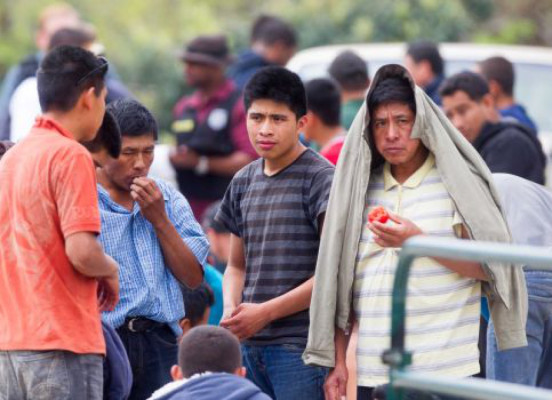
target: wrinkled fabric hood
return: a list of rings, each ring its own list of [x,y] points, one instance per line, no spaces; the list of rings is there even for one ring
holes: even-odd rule
[[[352,289],[357,248],[362,228],[362,218],[373,155],[371,149],[371,136],[368,131],[369,113],[365,102],[359,111],[349,131],[336,168],[328,205],[320,246],[310,311],[310,326],[307,348],[303,356],[305,363],[332,367],[335,361],[334,336],[335,325],[345,330],[348,325],[352,301]],[[416,118],[410,137],[418,139],[434,154],[438,171],[472,238],[485,241],[511,242],[510,234],[500,208],[498,196],[493,185],[490,171],[475,149],[452,124],[437,105],[416,85],[405,67],[393,64],[381,67],[374,77],[367,95],[368,100],[375,89],[382,81],[391,78],[406,79],[414,92],[416,107]],[[522,270],[509,264],[491,262],[483,266],[491,282],[483,285],[489,297],[493,319],[498,321],[497,337],[501,349],[526,345],[524,334],[527,308],[527,294]]]

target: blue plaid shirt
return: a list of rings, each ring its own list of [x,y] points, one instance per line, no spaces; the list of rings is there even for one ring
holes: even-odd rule
[[[107,191],[98,184],[99,204],[101,215],[101,232],[99,239],[105,251],[119,263],[120,301],[113,312],[103,312],[103,320],[112,327],[117,328],[129,317],[143,317],[163,323],[168,323],[177,336],[182,332],[177,322],[184,317],[185,313],[182,294],[178,282],[164,261],[161,247],[153,227],[142,215],[138,204],[134,203],[132,212],[112,200]],[[200,264],[204,265],[208,252],[209,246],[201,228],[196,220],[186,199],[175,189],[163,181],[155,180],[163,195],[168,216],[185,243],[196,257]]]

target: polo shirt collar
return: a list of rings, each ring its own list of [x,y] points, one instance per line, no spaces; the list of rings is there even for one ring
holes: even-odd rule
[[[51,118],[41,115],[36,118],[34,128],[45,129],[53,131],[56,131],[62,135],[70,139],[75,140],[73,135],[58,122]]]
[[[435,165],[435,159],[433,154],[429,153],[425,161],[419,169],[405,181],[402,185],[404,187],[413,189],[419,186],[427,175]],[[384,165],[383,174],[384,172],[384,190],[387,191],[391,189],[396,186],[401,186],[396,180],[393,176],[390,169],[390,165],[387,161]]]

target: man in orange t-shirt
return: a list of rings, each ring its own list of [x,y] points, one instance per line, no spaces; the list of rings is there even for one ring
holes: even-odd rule
[[[40,103],[44,115],[38,118],[29,135],[12,148],[0,163],[0,272],[0,398],[101,399],[103,394],[103,374],[102,357],[105,347],[100,320],[100,310],[113,309],[118,300],[118,265],[106,256],[96,238],[100,230],[95,173],[91,156],[78,141],[92,141],[101,124],[105,110],[105,94],[104,77],[107,70],[107,61],[79,48],[63,46],[51,51],[44,59],[37,74]]]

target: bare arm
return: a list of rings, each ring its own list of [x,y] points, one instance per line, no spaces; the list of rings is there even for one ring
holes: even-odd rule
[[[131,195],[135,201],[137,201],[144,216],[153,226],[159,241],[165,261],[175,278],[190,288],[194,288],[200,285],[203,279],[203,270],[199,262],[180,235],[166,213],[163,195],[154,181],[148,178],[136,178],[131,186]]]
[[[220,175],[228,176],[232,176],[242,168],[253,160],[251,156],[244,152],[240,151],[236,151],[228,156],[215,156],[207,157],[208,163],[208,172]],[[176,152],[170,156],[170,161],[176,168],[189,169],[191,170],[196,168],[199,162],[200,157],[197,153],[186,146],[179,146]]]
[[[112,311],[115,307],[119,300],[119,286],[118,265],[112,258],[104,253],[102,248],[96,239],[96,235],[90,232],[80,232],[67,236],[65,243],[65,250],[68,257],[75,270],[84,275],[98,280],[98,298],[100,311]]]
[[[457,273],[463,276],[480,280],[485,281],[489,280],[482,267],[479,263],[470,261],[454,260],[447,259],[435,257],[434,259],[438,262],[444,266]],[[462,233],[461,237],[464,239],[470,239],[469,235],[464,225],[462,225]]]
[[[424,234],[422,230],[410,220],[398,216],[389,212],[390,217],[397,225],[384,224],[377,222],[369,223],[369,228],[374,234],[375,242],[382,247],[401,247],[406,240],[411,237]],[[451,260],[440,258],[433,258],[438,262],[444,266],[461,275],[466,277],[484,280],[488,279],[480,264],[472,261]],[[465,227],[462,224],[462,233],[461,237],[464,239],[470,239]]]
[[[243,239],[231,233],[230,242],[230,248],[229,261],[226,267],[223,279],[223,289],[224,311],[223,320],[230,317],[232,313],[238,306],[241,302],[243,289],[245,280],[245,263]]]
[[[167,217],[165,221],[154,226],[166,263],[176,279],[190,288],[194,288],[200,285],[203,280],[203,269],[195,256],[185,243],[172,223]]]
[[[78,232],[67,237],[65,243],[65,251],[71,263],[76,270],[83,275],[92,278],[101,278],[113,276],[118,273],[118,267],[115,261],[110,257],[105,255],[101,246],[96,239],[96,234],[89,232]]]
[[[217,157],[213,156],[208,158],[208,164],[209,168],[208,171],[219,175],[233,176],[237,172],[246,165],[253,161],[252,157],[246,153],[237,151],[226,157]]]

